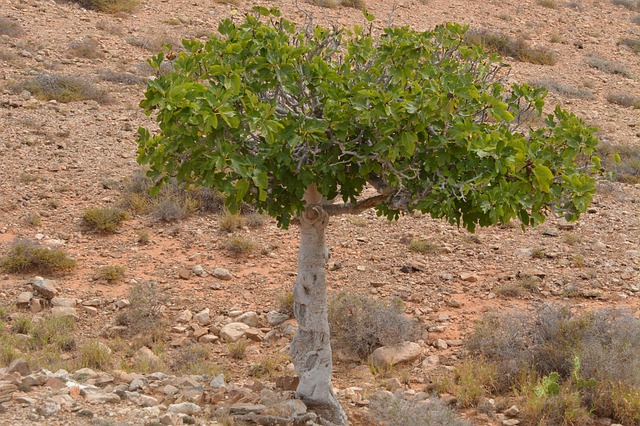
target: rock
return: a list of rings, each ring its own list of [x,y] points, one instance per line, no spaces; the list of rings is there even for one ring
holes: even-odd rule
[[[204,268],[200,265],[196,265],[192,267],[192,271],[194,275],[201,277],[205,276],[205,272]]]
[[[22,292],[17,296],[16,301],[16,306],[20,309],[25,309],[29,307],[29,304],[33,298],[34,295],[33,292]]]
[[[222,280],[227,281],[231,280],[233,277],[231,273],[227,270],[222,268],[217,268],[211,273],[214,277]]]
[[[272,326],[277,326],[289,319],[289,316],[285,314],[281,313],[277,311],[270,311],[270,312],[266,314],[266,318],[269,325]]]
[[[139,360],[145,360],[150,362],[151,363],[155,364],[160,363],[160,359],[152,350],[145,346],[142,346],[136,353],[136,358]]]
[[[225,386],[225,381],[224,376],[223,374],[219,374],[216,376],[210,381],[209,386],[215,389]]]
[[[252,311],[249,311],[239,316],[234,320],[237,322],[244,323],[251,327],[256,327],[259,325],[259,321],[258,317],[256,313]]]
[[[261,414],[266,408],[266,406],[259,404],[237,403],[236,404],[232,404],[229,408],[230,413],[236,415],[245,415],[251,413]]]
[[[439,364],[440,366],[440,360],[438,355],[430,355],[424,359],[421,365],[421,367],[425,370],[430,370],[436,368]]]
[[[401,267],[400,271],[404,273],[422,272],[423,271],[427,270],[427,265],[421,262],[413,261],[408,261]]]
[[[520,421],[516,419],[507,419],[502,421],[502,425],[505,426],[515,426],[520,424]]]
[[[391,378],[383,381],[382,384],[386,390],[390,391],[392,392],[397,390],[402,389],[402,384],[398,378]]]
[[[220,331],[220,337],[229,342],[235,342],[239,340],[244,337],[246,333],[250,328],[247,324],[243,323],[234,322],[226,325]]]
[[[206,308],[201,311],[195,315],[195,319],[200,325],[205,326],[211,324],[210,312],[209,308]]]
[[[185,310],[180,313],[176,319],[176,322],[183,324],[188,323],[192,320],[193,316],[192,312],[189,310]]]
[[[58,295],[59,291],[55,285],[54,281],[40,277],[35,277],[33,283],[31,284],[35,292],[40,294],[44,296],[47,300],[51,300],[53,298]]]
[[[99,307],[103,305],[103,303],[101,299],[90,299],[92,300],[83,301],[81,305],[86,306]]]
[[[504,414],[509,417],[516,417],[519,415],[520,411],[517,406],[513,405],[511,407],[504,411]]]
[[[143,407],[151,407],[155,406],[159,404],[159,402],[156,398],[135,392],[124,391],[126,398],[131,401],[137,405]]]
[[[80,318],[75,308],[70,307],[66,307],[58,306],[52,308],[51,313],[53,317],[70,317],[74,319],[75,320],[79,320]]]
[[[301,400],[297,399],[291,399],[271,406],[265,409],[261,414],[267,416],[267,415],[286,418],[291,418],[305,414],[307,411],[307,407]]]
[[[201,343],[214,343],[220,339],[216,336],[212,334],[206,334],[196,339]]]
[[[447,406],[453,406],[457,403],[457,399],[455,396],[448,394],[444,393],[446,394],[441,394],[440,393],[439,398],[442,403]]]
[[[62,409],[61,404],[51,398],[47,398],[44,402],[39,408],[39,412],[46,417],[52,417],[57,415],[60,411]]]
[[[443,350],[448,348],[448,345],[445,340],[441,339],[437,339],[434,343],[434,347],[438,349],[442,349]]]
[[[252,341],[257,342],[262,342],[264,339],[264,333],[258,329],[254,328],[249,328],[249,329],[245,331],[245,337]]]
[[[120,396],[115,393],[92,392],[85,395],[85,399],[89,404],[94,404],[117,403],[121,401]]]
[[[417,343],[411,342],[404,342],[399,344],[380,347],[375,350],[372,355],[372,361],[376,367],[384,367],[384,368],[395,365],[400,363],[413,361],[422,355],[422,348]]]
[[[17,372],[23,377],[29,376],[32,372],[26,360],[22,358],[19,358],[12,361],[7,368],[6,373],[12,373]]]
[[[295,391],[299,383],[299,376],[281,376],[276,378],[275,382],[276,388],[285,391]]]
[[[43,311],[44,307],[43,299],[37,298],[33,298],[31,301],[30,307],[30,311],[33,313],[38,313]]]
[[[462,281],[469,282],[476,282],[478,281],[478,277],[476,274],[463,272],[464,273],[460,273],[460,278]]]
[[[172,404],[167,407],[167,413],[179,413],[189,415],[193,415],[197,414],[201,412],[201,407],[196,404],[189,402],[184,402],[176,404]]]
[[[445,304],[450,307],[455,308],[459,308],[461,307],[461,303],[455,299],[453,298],[449,298],[445,299]]]
[[[11,400],[13,395],[17,390],[17,386],[14,384],[10,382],[6,381],[0,381],[0,404],[4,402],[7,402]]]
[[[178,277],[181,279],[185,280],[189,280],[191,276],[192,271],[189,269],[180,269],[178,272]]]
[[[119,309],[123,309],[129,307],[130,305],[130,301],[127,299],[120,299],[115,302],[115,306]]]
[[[98,314],[98,310],[97,308],[92,306],[88,306],[82,305],[82,310],[91,316],[95,316]],[[125,326],[125,330],[126,332],[126,328]]]

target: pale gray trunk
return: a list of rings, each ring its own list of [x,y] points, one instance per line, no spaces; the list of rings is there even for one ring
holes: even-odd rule
[[[322,418],[338,425],[344,425],[347,421],[346,415],[336,398],[331,385],[332,369],[332,355],[327,314],[326,281],[325,266],[328,254],[325,242],[325,231],[329,216],[322,208],[322,198],[315,185],[311,185],[305,192],[306,209],[300,217],[300,241],[298,261],[298,274],[294,289],[294,311],[299,327],[291,346],[292,360],[300,379],[296,394],[317,414]]]

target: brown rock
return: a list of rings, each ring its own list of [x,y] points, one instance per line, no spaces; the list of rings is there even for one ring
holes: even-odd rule
[[[276,378],[275,382],[276,388],[285,391],[295,391],[299,383],[299,376],[281,376]]]
[[[31,284],[35,292],[43,295],[46,299],[50,300],[58,295],[59,291],[56,287],[54,281],[40,277],[35,277],[34,282]]]
[[[11,362],[8,367],[6,371],[7,373],[11,373],[18,372],[21,376],[25,377],[31,374],[31,370],[26,360],[22,358],[18,358]]]
[[[389,367],[401,363],[413,361],[422,355],[422,348],[417,343],[409,342],[404,342],[399,344],[381,347],[375,350],[372,355],[372,360],[375,366],[382,367]]]

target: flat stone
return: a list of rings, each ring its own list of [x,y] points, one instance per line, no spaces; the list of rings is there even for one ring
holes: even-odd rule
[[[194,316],[195,319],[200,325],[205,326],[211,324],[210,312],[209,308],[205,308]]]
[[[35,293],[31,292],[21,292],[17,297],[15,302],[18,308],[27,308]]]
[[[375,350],[372,355],[372,360],[375,366],[380,367],[389,367],[401,363],[413,361],[422,355],[422,348],[417,343],[411,342],[403,342],[399,344],[380,347]]]
[[[103,305],[103,301],[100,299],[90,299],[92,300],[83,301],[82,304],[84,306],[88,306],[99,307]]]
[[[518,407],[514,405],[511,406],[511,407],[504,411],[504,414],[509,417],[516,417],[519,415],[520,411]]]
[[[33,313],[38,313],[43,311],[44,309],[44,300],[36,297],[35,297],[31,300],[30,307],[30,311]]]
[[[78,321],[80,317],[77,313],[76,309],[71,307],[66,307],[58,306],[52,308],[51,313],[53,317],[70,317]]]
[[[180,269],[178,272],[178,277],[181,279],[185,280],[189,280],[191,277],[191,273],[193,272],[189,269]]]
[[[77,300],[72,298],[67,298],[55,297],[51,299],[51,305],[55,307],[76,307],[77,303]]]
[[[104,393],[96,392],[94,393],[90,393],[85,396],[85,399],[88,403],[93,404],[120,403],[121,399],[116,393]]]
[[[227,281],[231,280],[233,277],[231,273],[227,270],[223,268],[217,268],[211,273],[214,277],[222,280]]]
[[[182,324],[190,322],[192,320],[193,316],[192,312],[189,310],[185,310],[180,313],[176,319],[176,323],[177,322]]]
[[[250,328],[247,324],[243,323],[234,322],[226,325],[220,330],[220,337],[229,342],[235,342],[239,340],[244,337],[246,333]]]
[[[220,339],[216,336],[212,334],[206,334],[196,339],[201,343],[214,343]]]
[[[244,323],[251,327],[257,327],[259,324],[259,320],[257,315],[256,312],[250,311],[239,316],[234,320],[237,322]]]
[[[440,360],[438,355],[430,355],[423,360],[421,365],[424,370],[430,370],[436,368],[439,364],[440,366]]]
[[[126,395],[127,399],[131,401],[135,404],[142,407],[151,407],[155,406],[159,404],[159,402],[156,398],[136,392],[131,392],[125,391],[124,394]]]
[[[34,291],[42,295],[49,300],[53,298],[58,295],[59,291],[55,285],[54,281],[40,277],[35,277],[35,278],[32,284]]]
[[[223,374],[219,374],[216,376],[210,381],[209,386],[215,389],[217,389],[223,386],[225,386],[225,381],[224,376]]]
[[[129,307],[130,305],[130,301],[127,299],[120,299],[115,302],[115,306],[119,309],[123,309]]]
[[[259,404],[235,403],[237,404],[232,404],[229,408],[231,414],[240,415],[245,415],[251,413],[259,414],[263,412],[267,406]]]
[[[246,330],[244,336],[245,334],[245,337],[252,341],[257,342],[262,342],[264,339],[264,333],[258,329],[254,328],[249,328],[251,329]]]
[[[152,363],[159,363],[160,359],[152,350],[145,346],[143,346],[136,352],[136,356],[138,360],[146,360]]]
[[[267,415],[286,418],[291,418],[305,414],[307,411],[307,407],[301,400],[297,399],[290,399],[282,402],[271,406],[265,409],[261,414],[266,416]]]
[[[448,345],[445,340],[441,339],[437,339],[434,343],[434,347],[438,348],[436,349],[441,349],[443,350],[448,348]]]
[[[172,404],[167,407],[167,413],[179,413],[189,415],[193,415],[197,414],[201,412],[201,407],[196,404],[189,402],[184,402],[176,404]]]
[[[272,326],[277,326],[289,319],[289,316],[285,314],[281,313],[277,311],[270,311],[270,312],[266,314],[266,318],[269,325]]]
[[[24,377],[28,376],[32,373],[27,361],[23,358],[19,358],[12,361],[7,368],[6,373],[12,373],[16,372],[20,374],[20,375]]]
[[[98,310],[96,307],[92,306],[88,306],[82,305],[82,310],[91,316],[95,316],[98,314]]]
[[[460,273],[460,278],[462,281],[469,282],[476,282],[478,281],[478,277],[477,275],[473,273],[469,273],[463,272],[464,273]]]

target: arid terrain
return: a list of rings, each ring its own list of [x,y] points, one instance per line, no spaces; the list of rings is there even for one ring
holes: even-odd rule
[[[126,189],[140,167],[136,162],[138,126],[154,127],[153,117],[146,117],[138,106],[151,71],[144,61],[167,43],[178,43],[181,38],[207,38],[225,16],[239,20],[254,5],[277,6],[287,18],[301,23],[304,16],[291,1],[240,1],[235,5],[211,1],[145,0],[131,12],[109,14],[83,9],[74,3],[45,0],[0,0],[0,28],[14,28],[0,33],[0,257],[5,256],[17,240],[37,241],[44,246],[62,249],[77,261],[77,267],[64,274],[12,273],[0,275],[0,305],[6,317],[0,323],[8,331],[19,318],[50,316],[48,301],[41,311],[28,305],[16,307],[16,297],[31,290],[35,275],[54,280],[59,297],[76,300],[75,348],[95,338],[113,349],[113,364],[88,380],[102,387],[130,384],[121,400],[89,404],[88,392],[78,396],[74,387],[23,386],[0,408],[0,424],[150,424],[160,418],[166,424],[182,424],[182,417],[165,415],[167,403],[195,401],[203,412],[181,412],[197,424],[215,424],[215,408],[226,403],[257,403],[272,379],[257,380],[251,367],[269,359],[281,360],[276,376],[291,372],[286,357],[294,320],[274,326],[265,318],[268,312],[280,309],[296,278],[297,227],[282,230],[270,219],[229,232],[221,228],[221,213],[193,214],[175,222],[161,221],[154,214],[133,212],[112,235],[89,230],[82,217],[88,208],[121,206]],[[578,310],[623,306],[640,319],[640,183],[625,183],[600,177],[594,203],[576,224],[550,217],[542,226],[524,231],[517,225],[478,230],[475,234],[423,215],[407,216],[392,224],[368,211],[360,215],[336,218],[329,224],[328,241],[331,252],[328,276],[329,294],[345,291],[387,300],[402,299],[405,313],[419,322],[422,334],[415,339],[422,349],[421,357],[381,378],[371,374],[366,362],[336,361],[333,383],[354,424],[366,424],[366,396],[377,388],[389,388],[388,378],[400,378],[402,388],[423,391],[433,372],[423,361],[429,357],[441,366],[454,366],[464,354],[464,339],[482,314],[517,309],[525,313],[545,303],[562,303]],[[640,55],[620,40],[640,39],[640,11],[612,1],[459,0],[395,1],[368,0],[367,9],[377,17],[376,30],[389,23],[425,30],[446,21],[457,21],[478,29],[492,29],[554,52],[555,65],[538,65],[504,58],[512,66],[508,80],[548,85],[547,110],[559,104],[600,129],[599,137],[606,144],[640,150],[640,109],[614,102],[623,95],[640,98]],[[188,371],[174,379],[137,377],[134,365],[140,346],[133,340],[115,338],[110,331],[137,283],[154,283],[162,311],[164,344],[153,349],[168,367],[178,352],[192,346],[201,324],[209,327],[212,343],[196,343],[208,353],[203,357],[226,373],[227,386],[220,390],[207,379],[190,377]],[[19,84],[42,73],[80,77],[101,93],[95,99],[64,102],[40,99]],[[219,328],[247,311],[257,313],[256,334],[242,359],[232,358],[229,345],[219,340]],[[351,7],[322,8],[305,2],[300,5],[315,17],[315,24],[350,26],[364,22],[361,12]],[[504,417],[468,410],[459,412],[474,424],[499,425]],[[80,356],[78,350],[69,350],[45,367],[52,370],[74,364]],[[111,282],[96,275],[103,266],[123,266],[125,277]],[[227,249],[231,237],[251,243],[253,250],[238,254]],[[199,313],[208,308],[212,319],[196,325],[183,312]],[[535,276],[535,288],[513,289],[522,279]],[[427,241],[422,250],[410,250],[410,241]],[[153,405],[138,398],[163,394]],[[178,387],[170,399],[164,385]],[[134,386],[135,379],[145,380],[145,385]],[[202,392],[186,390],[205,386]]]

